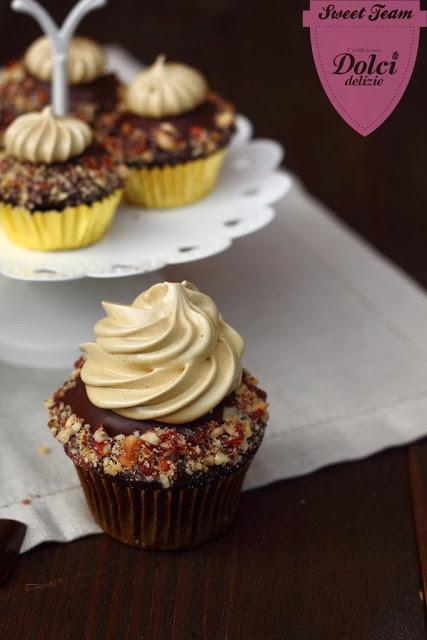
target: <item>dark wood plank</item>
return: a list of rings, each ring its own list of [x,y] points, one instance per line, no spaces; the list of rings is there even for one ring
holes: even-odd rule
[[[410,477],[413,502],[413,507],[420,562],[423,581],[423,592],[424,602],[427,603],[427,441],[424,441],[411,447],[408,452]]]
[[[391,451],[358,463],[341,465],[305,477],[244,494],[237,522],[231,531],[221,539],[194,551],[178,553],[138,552],[99,535],[65,545],[47,545],[24,556],[7,588],[0,590],[0,618],[5,639],[57,640],[68,639],[218,640],[282,640],[287,637],[296,640],[420,640],[425,638],[424,609],[419,594],[421,586],[411,513],[405,452]]]

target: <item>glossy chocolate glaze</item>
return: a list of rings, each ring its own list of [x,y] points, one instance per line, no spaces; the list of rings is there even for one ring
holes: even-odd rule
[[[129,435],[136,431],[142,433],[152,428],[196,429],[208,425],[210,421],[222,422],[223,408],[236,405],[236,396],[234,392],[229,395],[210,412],[192,422],[181,424],[172,424],[151,420],[136,420],[124,417],[110,410],[97,407],[88,398],[85,385],[79,375],[74,386],[66,390],[61,400],[65,405],[69,405],[76,416],[83,419],[86,423],[90,425],[93,431],[102,426],[111,437],[122,434]],[[243,382],[255,391],[262,400],[266,399],[267,395],[264,391],[248,383],[246,371],[243,371]]]
[[[110,410],[100,408],[93,405],[88,397],[85,386],[80,377],[78,377],[75,386],[67,390],[61,399],[65,404],[70,406],[73,412],[77,417],[82,418],[95,430],[102,425],[106,432],[112,437],[122,434],[129,435],[136,431],[142,433],[153,427],[161,428],[194,429],[208,425],[210,421],[222,422],[222,414],[224,407],[230,407],[235,405],[236,401],[235,394],[233,393],[226,397],[214,410],[207,414],[192,422],[183,424],[171,424],[150,420],[145,421],[132,419],[121,416]]]
[[[6,75],[2,82],[0,90],[0,105],[3,124],[8,124],[17,116],[28,111],[39,110],[50,103],[51,83],[40,80],[25,71],[21,62],[17,61],[6,67]],[[119,97],[120,83],[115,74],[109,73],[101,76],[92,82],[87,84],[73,85],[69,86],[71,111],[84,119],[91,118],[104,111],[111,111],[116,107]],[[22,69],[22,77],[13,77],[16,70]]]
[[[179,115],[160,118],[152,118],[140,116],[128,111],[104,116],[100,121],[97,134],[100,142],[110,149],[110,142],[114,139],[123,156],[123,160],[130,166],[140,167],[147,163],[140,159],[141,153],[141,143],[139,139],[134,146],[136,138],[132,135],[132,131],[142,131],[145,135],[145,148],[150,148],[153,154],[153,165],[172,165],[194,159],[194,146],[197,142],[197,137],[201,131],[205,132],[214,143],[214,152],[228,144],[235,130],[234,121],[230,126],[221,128],[217,124],[216,119],[217,115],[226,109],[233,110],[232,105],[213,93],[209,93],[208,97],[201,105],[189,112]],[[156,144],[156,133],[164,122],[178,130],[178,140],[180,147],[172,151],[163,149]]]
[[[70,85],[69,89],[70,93],[70,104],[72,109],[83,103],[95,103],[99,106],[99,110],[105,111],[114,109],[118,99],[119,82],[115,74],[109,73],[101,76],[90,83],[77,85]],[[45,91],[50,100],[51,83],[46,82],[33,78],[35,85],[40,87],[41,91]]]
[[[50,103],[50,83],[41,81],[26,73],[23,79],[18,80],[13,78],[6,80],[0,89],[0,141],[5,130],[13,121],[18,116],[28,112],[40,110]],[[84,85],[74,85],[70,87],[70,110],[73,115],[91,124],[101,112],[115,110],[119,97],[120,83],[114,74],[105,74],[90,84]]]
[[[160,121],[166,122],[177,128],[180,133],[185,137],[190,137],[190,131],[192,127],[201,127],[207,129],[213,129],[222,132],[215,122],[215,117],[219,110],[219,103],[212,99],[207,99],[200,105],[191,111],[183,114],[161,118],[162,119],[141,116],[127,111],[123,112],[118,118],[116,122],[117,127],[119,130],[124,123],[129,124],[134,128],[141,128],[149,134],[158,129]]]

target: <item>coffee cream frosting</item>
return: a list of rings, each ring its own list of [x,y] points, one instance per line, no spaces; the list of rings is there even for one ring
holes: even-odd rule
[[[104,73],[106,64],[104,55],[101,47],[95,41],[82,37],[74,37],[70,43],[68,55],[68,77],[70,84],[87,84],[92,82]],[[24,58],[24,63],[28,72],[40,80],[45,81],[51,81],[53,65],[51,44],[47,37],[43,36],[35,41],[28,49]]]
[[[64,162],[83,153],[92,141],[92,132],[88,125],[79,119],[72,117],[55,117],[52,113],[51,109],[48,105],[40,112],[34,112],[22,115],[15,119],[5,132],[4,141],[6,152],[21,161],[27,162],[51,164],[57,162]]]
[[[136,420],[153,420],[175,424],[191,422],[210,412],[230,393],[240,385],[242,377],[241,357],[243,350],[243,341],[239,334],[222,319],[214,302],[189,282],[175,283],[166,282],[155,285],[140,295],[130,306],[103,302],[107,316],[95,325],[96,342],[83,344],[81,348],[88,355],[81,374],[89,398],[94,405]]]
[[[177,63],[167,63],[164,56],[159,56],[154,64],[140,73],[127,89],[126,98],[126,105],[129,110],[141,116],[159,118],[185,113],[195,108],[205,100],[208,90],[208,85],[201,73],[189,66]]]

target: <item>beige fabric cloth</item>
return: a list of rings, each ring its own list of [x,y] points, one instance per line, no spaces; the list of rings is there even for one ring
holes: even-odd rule
[[[228,252],[203,261],[170,268],[159,274],[159,279],[177,280],[190,279],[215,299],[225,318],[244,335],[247,347],[244,361],[270,395],[271,421],[266,438],[250,470],[245,488],[259,487],[273,481],[303,474],[332,463],[359,458],[390,446],[406,443],[427,433],[427,296],[410,280],[339,223],[326,209],[296,186],[277,207],[277,218],[271,226],[254,235],[238,240]],[[48,431],[42,402],[63,380],[67,373],[26,370],[0,364],[0,517],[18,519],[29,525],[24,551],[47,540],[67,541],[99,531],[87,510],[74,468]],[[136,296],[144,286],[143,276],[133,278]],[[46,444],[52,451],[42,456],[36,450]]]

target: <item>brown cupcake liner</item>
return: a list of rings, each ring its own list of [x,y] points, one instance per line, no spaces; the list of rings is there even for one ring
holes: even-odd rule
[[[211,479],[195,487],[187,488],[151,489],[135,485],[129,485],[75,465],[88,503],[95,520],[106,533],[122,542],[139,548],[165,550],[183,549],[198,546],[218,536],[226,530],[232,521],[237,509],[243,481],[251,460],[224,476]]]

